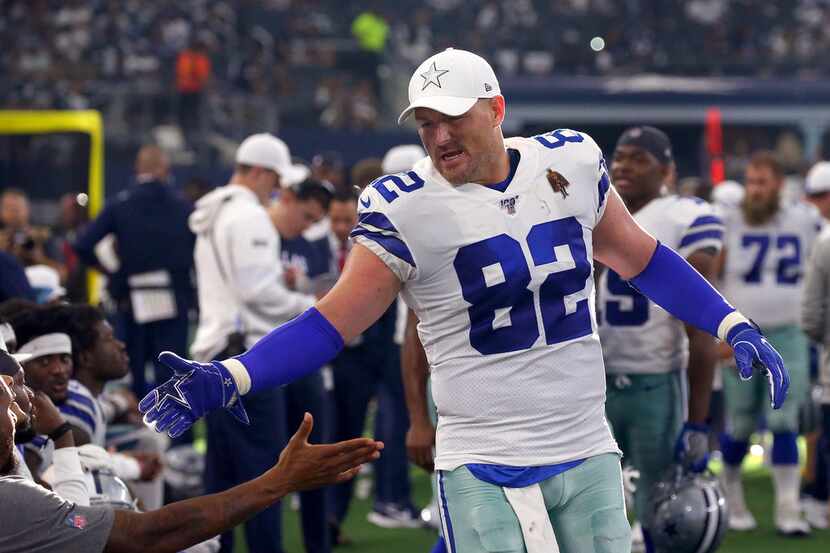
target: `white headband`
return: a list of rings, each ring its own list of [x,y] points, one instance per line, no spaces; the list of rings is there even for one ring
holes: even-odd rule
[[[71,339],[67,334],[61,333],[52,333],[39,336],[24,344],[18,349],[17,353],[30,355],[29,360],[49,355],[58,354],[72,354]]]

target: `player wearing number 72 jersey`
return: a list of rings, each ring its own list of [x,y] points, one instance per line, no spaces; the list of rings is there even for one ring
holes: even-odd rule
[[[443,532],[452,553],[555,551],[556,543],[567,553],[629,550],[629,525],[625,517],[618,450],[604,418],[604,370],[593,305],[593,258],[600,260],[676,316],[734,343],[741,369],[750,376],[754,364],[769,369],[773,401],[779,406],[787,392],[787,375],[779,356],[755,329],[677,254],[662,246],[634,222],[610,184],[600,149],[587,135],[563,129],[535,137],[504,140],[501,129],[506,105],[493,70],[483,58],[466,51],[448,49],[428,59],[415,72],[409,84],[409,105],[400,120],[413,113],[428,156],[408,172],[378,179],[361,195],[359,223],[352,234],[357,243],[336,286],[314,308],[275,330],[239,357],[202,365],[165,353],[159,358],[177,371],[175,376],[140,402],[147,422],[176,435],[211,408],[227,407],[244,420],[243,394],[286,383],[320,367],[383,313],[400,292],[420,319],[419,332],[433,372],[434,396],[439,412],[436,465],[441,496]]]
[[[723,212],[725,228],[721,286],[725,296],[743,309],[763,330],[785,359],[792,376],[791,394],[786,406],[781,410],[769,412],[759,398],[763,392],[756,385],[741,383],[731,371],[724,371],[724,389],[727,424],[721,443],[724,465],[721,475],[730,508],[730,527],[735,530],[752,530],[757,524],[744,502],[740,467],[748,448],[748,441],[763,414],[773,438],[771,458],[775,498],[775,526],[780,534],[797,536],[809,533],[809,526],[801,515],[799,502],[800,482],[797,441],[800,406],[808,399],[809,375],[807,339],[798,326],[804,273],[813,244],[818,234],[821,219],[817,211],[806,203],[782,204],[783,173],[772,153],[758,152],[751,158],[745,172],[745,195],[741,206]]]

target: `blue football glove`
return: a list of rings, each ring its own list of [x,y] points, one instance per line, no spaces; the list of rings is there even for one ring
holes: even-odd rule
[[[249,424],[249,418],[243,406],[234,379],[220,362],[200,363],[184,359],[166,350],[159,355],[159,361],[174,371],[174,376],[166,382],[146,395],[139,404],[139,411],[144,414],[144,422],[158,432],[167,432],[172,439],[183,434],[197,420],[208,412],[222,407],[227,408],[234,417],[245,424]]]
[[[789,386],[790,378],[781,356],[760,332],[758,328],[749,323],[744,322],[736,325],[728,333],[727,340],[733,349],[739,375],[742,380],[749,380],[752,376],[755,368],[766,374],[769,384],[769,395],[771,404],[774,409],[780,408],[785,400]]]
[[[708,425],[686,422],[683,427],[679,435],[675,444],[675,460],[687,470],[693,473],[701,473],[707,468],[709,459],[708,432]]]

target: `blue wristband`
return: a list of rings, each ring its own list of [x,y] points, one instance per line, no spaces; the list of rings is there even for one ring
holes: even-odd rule
[[[299,379],[315,371],[333,359],[343,347],[344,343],[340,334],[316,308],[312,307],[294,319],[278,327],[261,339],[246,352],[234,358],[243,364],[250,378],[250,389],[241,393],[249,393],[281,386]]]
[[[726,316],[735,310],[712,285],[683,258],[674,251],[658,242],[657,247],[651,259],[642,272],[630,281],[639,291],[677,318],[718,337],[719,326]]]

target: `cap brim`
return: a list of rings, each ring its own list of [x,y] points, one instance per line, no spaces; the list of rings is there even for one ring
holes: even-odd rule
[[[16,353],[14,354],[10,354],[17,362],[22,364],[23,363],[29,361],[33,356],[32,354],[24,353],[20,354]]]
[[[50,301],[62,298],[66,295],[66,290],[64,287],[58,286],[52,290],[52,292],[49,297]]]
[[[462,115],[471,109],[478,100],[478,98],[465,98],[445,96],[426,96],[418,99],[410,104],[400,115],[398,119],[398,125],[402,124],[416,108],[425,108],[432,109],[446,115],[454,117]]]
[[[297,164],[278,169],[277,172],[279,173],[282,186],[287,187],[293,186],[305,180],[310,174],[310,170],[303,165]]]

